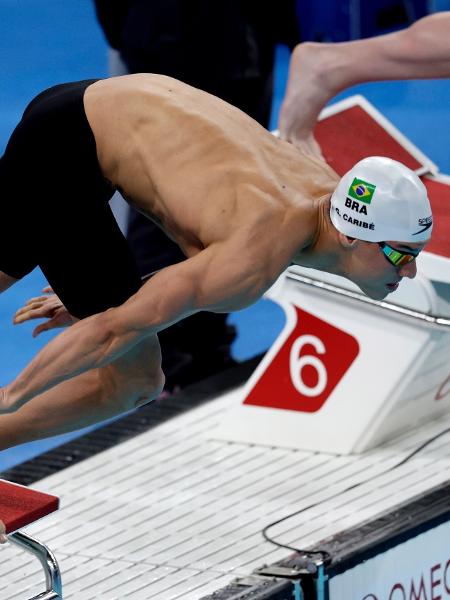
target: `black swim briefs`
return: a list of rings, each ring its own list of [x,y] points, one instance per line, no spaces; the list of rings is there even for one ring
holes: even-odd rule
[[[82,318],[121,304],[140,288],[140,279],[138,270],[130,249],[115,220],[108,203],[115,191],[103,176],[97,158],[95,140],[85,114],[83,100],[85,89],[96,80],[89,80],[55,86],[38,95],[27,107],[21,120],[12,135],[0,163],[0,270],[13,277],[20,278],[39,266],[55,292],[73,316]]]

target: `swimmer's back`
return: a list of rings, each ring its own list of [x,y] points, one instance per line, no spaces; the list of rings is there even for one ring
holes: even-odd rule
[[[238,164],[245,156],[247,160],[254,151],[255,130],[258,131],[258,154],[261,154],[262,135],[268,145],[273,145],[273,138],[264,128],[240,110],[216,97],[167,76],[152,74],[137,74],[98,81],[87,90],[85,104],[88,119],[92,119],[99,152],[108,173],[113,177],[117,168],[117,157],[123,158],[127,150],[139,142],[144,143],[146,153],[150,148],[154,150],[148,158],[160,166],[169,164],[181,167],[186,159],[190,166],[197,160],[211,164],[230,160]]]
[[[193,238],[180,241],[182,246],[191,243],[201,246],[227,233],[228,227],[235,227],[237,222],[244,222],[255,213],[255,205],[279,206],[282,210],[332,191],[336,181],[335,173],[321,161],[298,153],[294,147],[273,137],[270,133],[242,111],[211,95],[169,77],[151,74],[139,74],[99,81],[87,89],[85,100],[86,113],[96,138],[98,155],[105,176],[116,186],[140,209],[154,217],[179,242],[178,234]],[[213,223],[219,221],[217,210],[220,205],[220,222],[216,228]]]

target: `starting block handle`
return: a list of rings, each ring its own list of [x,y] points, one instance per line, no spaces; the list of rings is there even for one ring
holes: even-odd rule
[[[305,285],[329,292],[379,308],[390,311],[435,327],[448,331],[450,327],[450,320],[447,316],[431,315],[393,304],[387,301],[381,301],[372,299],[366,296],[361,293],[352,291],[309,277],[291,271],[287,271],[287,277]]]
[[[9,535],[8,539],[19,547],[35,556],[40,562],[45,572],[46,586],[46,591],[28,600],[62,600],[62,587],[60,571],[57,561],[51,551],[43,544],[31,537],[21,532],[16,532]]]

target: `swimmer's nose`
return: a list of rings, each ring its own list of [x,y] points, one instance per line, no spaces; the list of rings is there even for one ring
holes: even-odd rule
[[[416,276],[417,272],[417,267],[416,262],[414,259],[413,261],[405,265],[403,265],[399,271],[399,273],[402,277],[406,277],[412,279]]]

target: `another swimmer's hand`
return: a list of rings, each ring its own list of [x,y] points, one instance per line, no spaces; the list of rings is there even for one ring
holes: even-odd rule
[[[45,287],[42,292],[47,295],[32,298],[26,302],[25,306],[19,309],[15,314],[13,321],[14,324],[19,324],[34,319],[48,319],[47,321],[37,326],[33,331],[33,337],[37,337],[41,333],[52,329],[70,326],[78,320],[69,313],[60,300],[50,287]]]
[[[0,544],[3,544],[7,542],[8,540],[8,539],[5,532],[6,531],[4,523],[0,520]]]

